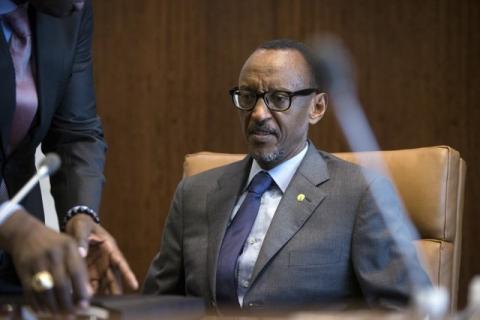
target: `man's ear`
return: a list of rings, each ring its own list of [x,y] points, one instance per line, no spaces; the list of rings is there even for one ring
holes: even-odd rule
[[[320,93],[315,95],[315,97],[310,110],[309,113],[309,124],[312,125],[316,124],[317,122],[321,120],[327,109],[327,94],[325,93]]]

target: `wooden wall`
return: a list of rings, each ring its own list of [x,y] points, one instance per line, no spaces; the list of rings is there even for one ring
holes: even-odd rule
[[[446,144],[458,149],[469,165],[466,192],[461,284],[463,294],[471,275],[480,272],[480,256],[477,248],[480,241],[480,222],[476,200],[480,198],[480,131],[476,128],[480,122],[478,103],[480,96],[480,2],[475,0],[311,0],[204,0],[135,0],[95,0],[94,4],[95,14],[95,33],[94,48],[98,109],[104,123],[109,149],[106,171],[107,180],[102,208],[104,223],[117,239],[137,275],[142,279],[153,256],[157,251],[164,221],[175,186],[181,177],[184,154],[205,150],[229,152],[245,152],[239,124],[226,91],[234,85],[243,62],[258,44],[271,38],[288,37],[303,40],[319,33],[330,32],[341,36],[356,60],[360,97],[382,149],[394,149]],[[349,150],[331,111],[310,133],[317,147],[333,152]]]

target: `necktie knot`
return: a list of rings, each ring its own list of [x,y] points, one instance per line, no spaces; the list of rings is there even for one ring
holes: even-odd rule
[[[19,37],[24,39],[30,36],[31,32],[29,26],[27,10],[24,6],[18,6],[17,9],[3,16],[5,20],[11,28],[14,33]]]
[[[269,189],[273,181],[272,177],[266,172],[265,171],[261,171],[255,175],[247,189],[250,192],[254,193],[258,195],[262,195],[265,191]]]

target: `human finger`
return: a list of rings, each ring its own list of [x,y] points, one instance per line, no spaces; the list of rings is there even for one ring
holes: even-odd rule
[[[25,285],[23,285],[24,291],[25,300],[32,310],[37,311],[35,312],[40,312],[42,311],[42,307],[40,306],[39,302],[36,297],[32,289],[29,287]]]
[[[107,286],[107,290],[110,294],[117,295],[122,294],[123,291],[120,278],[115,273],[113,269],[108,269],[105,274],[105,279]]]
[[[52,313],[56,313],[58,311],[58,307],[55,296],[54,291],[54,282],[52,274],[48,269],[49,268],[45,265],[40,264],[31,269],[37,271],[31,272],[30,278],[28,286],[34,296],[35,304],[40,311],[47,311]]]
[[[105,244],[108,249],[107,249],[110,253],[111,261],[112,265],[119,270],[128,287],[134,290],[138,289],[138,282],[135,275],[131,269],[128,263],[113,239],[111,238]]]
[[[73,298],[76,305],[81,308],[87,308],[91,297],[91,290],[89,286],[87,268],[85,262],[79,255],[73,243],[69,248],[69,249],[66,255],[66,266],[69,277],[71,282],[71,286],[73,294]]]
[[[80,214],[74,217],[73,217],[67,227],[66,232],[74,238],[78,244],[78,248],[79,252],[82,257],[86,257],[88,253],[89,243],[89,238],[95,225],[95,224],[90,217],[85,215]]]
[[[53,292],[56,300],[56,304],[58,308],[57,312],[67,313],[71,313],[74,311],[72,291],[72,285],[66,269],[68,245],[64,245],[64,247],[67,252],[56,253],[56,254],[52,256],[52,265],[51,267],[53,280],[55,285],[54,286]]]

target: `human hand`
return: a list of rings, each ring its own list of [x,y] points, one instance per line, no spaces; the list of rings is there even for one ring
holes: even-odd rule
[[[84,308],[88,307],[92,289],[89,287],[87,269],[84,261],[79,254],[78,247],[73,239],[50,229],[22,209],[17,211],[0,226],[0,246],[12,255],[14,265],[23,287],[27,300],[36,311],[47,311],[53,313],[74,313],[77,308]],[[39,277],[43,280],[43,285],[35,285],[34,279]]]
[[[84,214],[77,214],[69,220],[66,226],[66,232],[71,235],[77,240],[81,253],[86,257],[88,272],[90,283],[94,293],[101,294],[120,294],[123,292],[122,283],[122,277],[128,287],[134,290],[138,289],[138,282],[127,262],[117,245],[115,239],[101,226],[93,221],[92,218]]]

